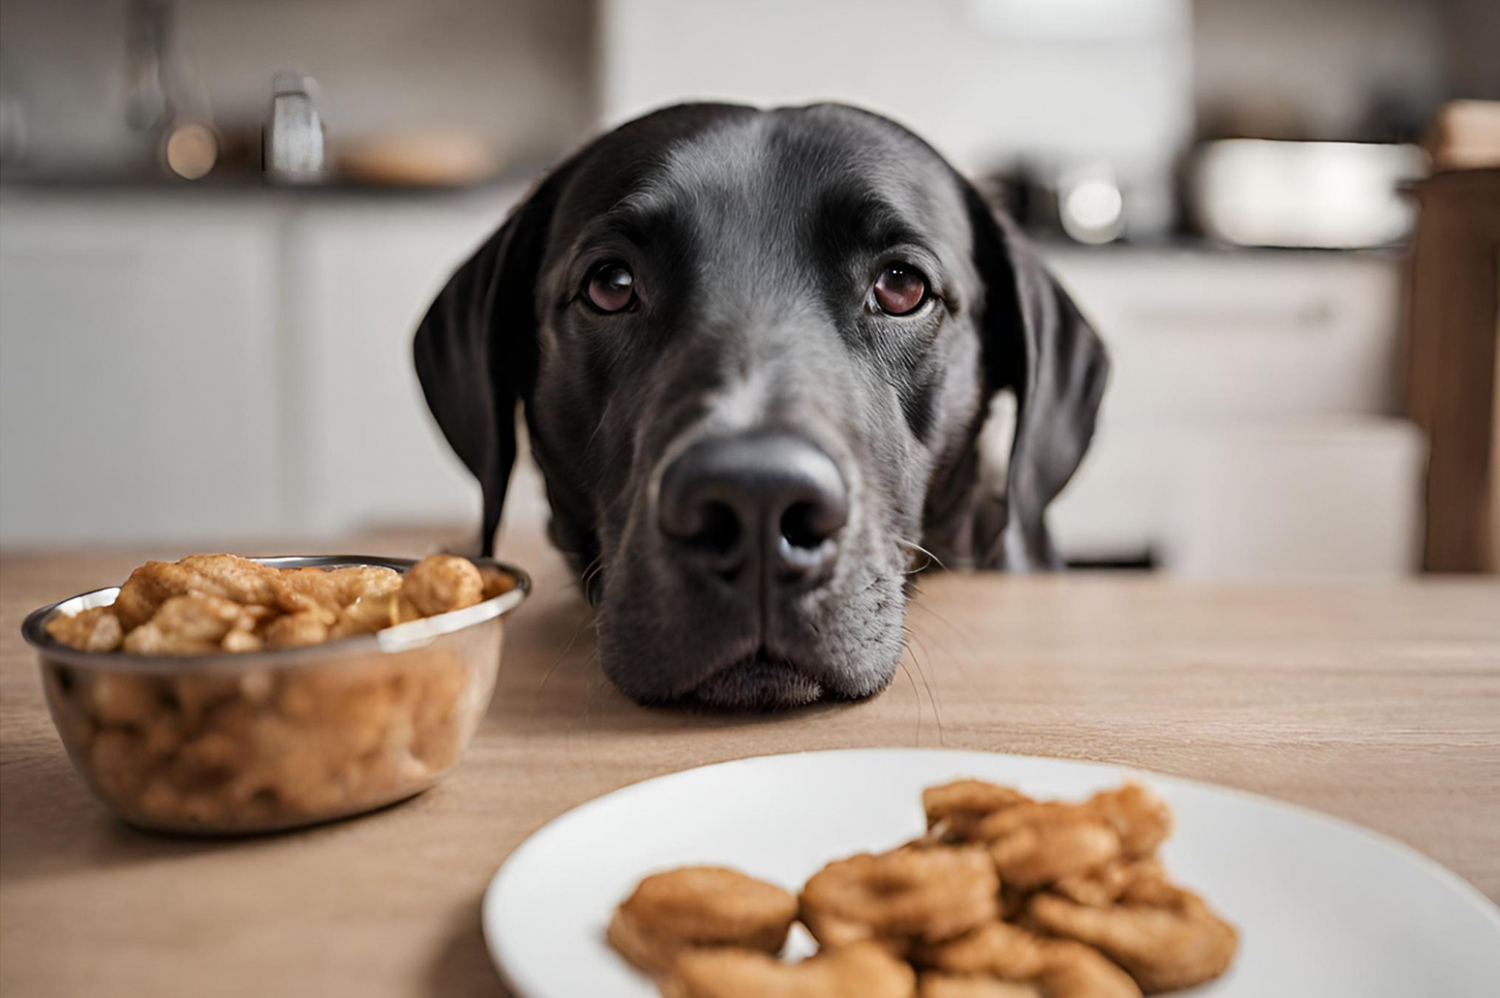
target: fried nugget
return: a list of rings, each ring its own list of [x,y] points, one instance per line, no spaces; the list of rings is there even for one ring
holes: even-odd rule
[[[278,572],[274,581],[277,592],[277,606],[285,612],[292,613],[318,609],[337,611],[367,597],[375,598],[391,595],[402,587],[402,575],[392,569],[375,566],[350,566],[341,568],[325,569],[309,567]]]
[[[362,598],[387,595],[399,590],[402,584],[402,575],[393,569],[377,566],[357,565],[328,570],[326,574],[332,577],[339,587],[340,603],[346,606]]]
[[[246,559],[225,554],[191,556],[174,563],[149,561],[135,570],[122,586],[113,607],[125,631],[131,631],[147,622],[169,598],[196,593],[233,601],[243,605],[272,606],[276,600],[275,580],[276,570]]]
[[[918,946],[911,956],[918,965],[951,974],[993,978],[1005,982],[1033,985],[1042,998],[1140,998],[1140,990],[1130,976],[1098,952],[1076,942],[1046,938],[1005,922],[992,921],[957,939],[934,946]]]
[[[101,794],[111,801],[128,803],[137,795],[145,780],[150,761],[147,756],[144,737],[129,728],[107,727],[98,732],[89,750],[88,778]]]
[[[659,974],[668,970],[679,953],[692,948],[733,946],[772,955],[781,949],[797,913],[797,900],[790,892],[730,869],[718,867],[685,867],[646,877],[616,910],[607,928],[607,940],[630,962],[648,973]]]
[[[221,650],[230,653],[244,653],[260,651],[264,646],[264,641],[260,636],[247,629],[231,629],[221,642]]]
[[[1139,877],[1125,888],[1114,906],[1100,907],[1082,904],[1048,893],[1038,894],[1028,905],[1027,916],[1034,924],[1051,933],[1095,947],[1126,969],[1147,994],[1188,988],[1217,977],[1227,969],[1237,949],[1237,930],[1211,911],[1200,897],[1157,876]]]
[[[88,691],[88,703],[95,719],[103,724],[144,726],[160,712],[160,681],[156,677],[101,671],[93,675]]]
[[[302,647],[324,643],[330,639],[330,628],[339,618],[335,611],[319,607],[278,616],[266,627],[264,639],[266,645],[274,649]]]
[[[46,628],[48,634],[56,640],[77,649],[94,652],[110,652],[119,648],[123,642],[124,630],[112,607],[94,607],[70,616],[61,614],[48,621]]]
[[[343,608],[336,623],[330,629],[330,638],[346,637],[351,635],[372,632],[396,625],[401,622],[399,590],[387,593],[371,593],[360,598]]]
[[[1007,982],[988,975],[960,975],[929,971],[922,974],[919,979],[919,998],[1045,998],[1038,986],[1030,983]]]
[[[1066,878],[1085,878],[1117,862],[1149,858],[1171,832],[1171,813],[1159,797],[1137,784],[1127,784],[1119,788],[1100,792],[1081,804],[1023,801],[1000,807],[964,826],[970,839],[987,842],[1005,884],[1025,890],[1041,888]]]
[[[1123,853],[1127,858],[1138,859],[1154,856],[1156,850],[1170,835],[1173,828],[1173,819],[1169,808],[1159,796],[1144,786],[1131,781],[1118,788],[1099,792],[1082,806],[1115,830],[1120,839]]]
[[[125,635],[123,646],[126,652],[144,655],[192,655],[219,651],[221,642],[240,618],[242,607],[231,600],[199,592],[171,597],[164,601],[149,620]]]
[[[410,602],[420,616],[433,616],[478,604],[484,600],[485,583],[478,568],[467,559],[452,555],[433,555],[422,559],[408,570],[402,582],[401,595]]]
[[[281,718],[297,730],[293,732],[339,731],[339,739],[323,747],[324,754],[342,765],[383,746],[397,709],[409,710],[410,706],[398,693],[395,677],[364,669],[353,669],[330,665],[286,675],[273,703]]]
[[[411,704],[411,728],[410,751],[412,756],[433,771],[441,771],[453,764],[461,753],[465,734],[460,724],[455,723],[456,715],[469,684],[469,671],[462,662],[448,655],[435,652],[425,669],[408,672],[408,699]]]
[[[1105,824],[1066,811],[1038,811],[1012,829],[996,833],[989,851],[1004,883],[1022,890],[1038,888],[1070,875],[1086,874],[1115,860],[1121,855],[1121,843],[1117,834]],[[999,816],[1018,815],[1033,808],[1041,809],[1045,805],[1025,805]]]
[[[680,955],[660,987],[664,998],[914,998],[916,977],[911,968],[872,943],[858,943],[837,949],[828,950],[795,964],[783,963],[761,952],[738,949],[709,949],[688,951]]]
[[[937,846],[907,847],[882,854],[860,854],[827,865],[806,882],[800,900],[801,919],[822,946],[836,947],[867,939],[878,941],[900,955],[912,941],[937,942],[960,935],[979,924],[998,917],[999,880],[992,861],[977,848]]]
[[[483,582],[483,600],[488,600],[513,590],[516,586],[516,581],[514,577],[503,571],[492,566],[478,566]]]
[[[1014,789],[974,779],[966,779],[923,790],[922,797],[929,833],[940,840],[955,842],[971,841],[975,827],[990,814],[1022,803],[1032,803],[1032,799]]]
[[[1078,903],[1093,906],[1106,906],[1115,903],[1128,888],[1137,881],[1146,878],[1159,878],[1165,875],[1160,864],[1156,859],[1133,860],[1121,858],[1095,870],[1059,878],[1048,888],[1051,892]]]

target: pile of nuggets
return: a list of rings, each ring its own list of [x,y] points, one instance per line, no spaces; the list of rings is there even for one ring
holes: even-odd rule
[[[219,652],[239,653],[313,645],[471,606],[513,588],[513,579],[492,567],[481,568],[464,558],[448,555],[427,556],[403,575],[390,568],[373,566],[279,569],[229,554],[193,555],[174,563],[147,562],[132,573],[111,605],[52,619],[46,629],[53,638],[72,647],[95,652],[123,651],[141,655],[195,655]]]
[[[429,782],[454,764],[489,693],[455,655],[437,646],[288,669],[256,666],[242,669],[80,669],[49,662],[44,672],[50,704],[70,753],[98,792],[127,817],[155,826],[236,830],[294,822],[391,799]],[[385,567],[275,569],[234,555],[191,556],[175,563],[149,562],[131,573],[113,604],[50,620],[47,632],[61,643],[83,650],[169,657],[305,647],[475,605],[514,587],[512,577],[452,555],[427,557],[402,574]]]
[[[687,867],[647,877],[616,910],[607,930],[610,943],[635,966],[655,977],[665,998],[1135,998],[1196,986],[1224,973],[1237,949],[1237,932],[1195,894],[1170,882],[1155,854],[1173,828],[1170,811],[1155,794],[1135,783],[1099,793],[1081,804],[1037,801],[1007,787],[966,779],[923,792],[928,834],[887,853],[857,855],[830,863],[808,880],[799,896],[732,870],[715,867]],[[820,952],[796,964],[776,959],[794,922],[800,920],[818,943]]]

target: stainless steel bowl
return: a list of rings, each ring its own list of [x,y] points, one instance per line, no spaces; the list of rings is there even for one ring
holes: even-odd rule
[[[403,800],[433,785],[454,767],[489,706],[501,657],[504,615],[523,602],[530,590],[529,576],[515,567],[480,559],[515,579],[514,589],[472,607],[320,645],[265,652],[163,657],[77,650],[52,639],[45,627],[54,616],[114,603],[119,587],[95,590],[36,610],[23,623],[23,636],[37,651],[51,715],[73,763],[99,797],[126,821],[139,826],[178,833],[235,834],[279,830],[350,816]],[[253,559],[275,568],[378,566],[405,572],[415,561],[339,555]]]

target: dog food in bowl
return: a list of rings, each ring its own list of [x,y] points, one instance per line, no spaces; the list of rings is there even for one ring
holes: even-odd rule
[[[26,638],[39,650],[47,699],[62,739],[76,766],[103,800],[131,823],[171,831],[234,833],[286,828],[359,813],[410,796],[433,784],[454,766],[488,705],[500,659],[503,614],[523,600],[528,585],[523,574],[496,564],[438,555],[418,562],[349,558],[248,559],[212,554],[140,567],[121,588],[96,591],[35,612],[25,625]]]

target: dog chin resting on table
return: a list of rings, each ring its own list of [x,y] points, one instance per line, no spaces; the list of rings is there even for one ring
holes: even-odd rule
[[[520,402],[552,510],[550,537],[588,577],[603,670],[623,692],[643,703],[687,702],[765,708],[871,695],[890,681],[902,648],[907,581],[920,543],[951,564],[1027,570],[1057,567],[1043,512],[1075,470],[1091,437],[1109,363],[1096,335],[1017,230],[922,140],[884,117],[839,105],[771,109],[692,103],[655,112],[605,134],[551,170],[440,293],[415,334],[415,363],[427,401],[448,441],[483,486],[482,548],[489,554],[516,452],[515,407]],[[1005,467],[991,467],[977,445],[994,397],[1007,389],[1017,398],[1015,432]]]

